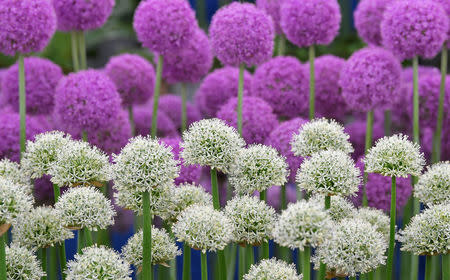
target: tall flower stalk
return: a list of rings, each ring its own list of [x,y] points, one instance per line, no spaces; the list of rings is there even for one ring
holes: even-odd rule
[[[143,254],[142,277],[143,280],[149,280],[153,279],[152,262],[151,248],[152,246],[151,230],[152,224],[152,218],[150,206],[150,191],[145,191],[142,196],[143,202]]]
[[[310,45],[312,46],[309,46],[309,68],[310,72],[309,81],[310,82],[309,87],[310,92],[309,93],[309,119],[312,120],[315,118],[315,67],[314,63],[315,57],[315,49],[314,45]]]
[[[181,96],[182,102],[181,127],[181,132],[183,133],[187,128],[187,87],[185,83],[182,83],[181,86]]]
[[[208,275],[207,258],[207,253],[203,253],[202,251],[201,256],[201,279],[204,280],[208,280]]]
[[[445,88],[447,69],[448,52],[446,42],[443,46],[441,56],[441,80],[440,89],[439,102],[437,122],[436,129],[433,146],[435,146],[433,150],[433,162],[439,162],[441,157],[442,134],[443,122],[444,105],[445,93]]]
[[[65,242],[63,242],[59,245],[57,245],[59,259],[60,271],[63,272],[64,272],[66,268],[66,264],[67,260],[66,259]],[[60,188],[55,184],[53,184],[54,198],[55,205],[57,203],[60,196]],[[66,274],[62,273],[62,278],[65,279],[65,275]]]
[[[157,135],[157,120],[158,108],[160,92],[162,75],[163,63],[163,55],[159,53],[158,57],[156,75],[153,97],[153,107],[152,116],[151,135],[154,139]]]
[[[78,72],[80,68],[80,65],[78,53],[78,38],[77,33],[76,31],[72,31],[71,34],[71,48],[72,60],[73,70],[74,72]]]
[[[237,120],[238,132],[242,137],[242,132],[243,122],[242,117],[243,97],[244,81],[244,77],[245,65],[242,63],[239,68],[239,76],[238,95],[238,104],[237,109],[238,118]]]
[[[25,75],[24,56],[21,54],[19,54],[18,62],[19,66],[19,102],[20,124],[20,150],[21,154],[25,151],[26,141],[26,94]]]
[[[0,235],[0,279],[2,280],[6,280],[6,251],[5,253],[6,240],[5,235],[6,237],[7,232],[6,232]]]
[[[366,123],[365,145],[365,154],[367,154],[368,150],[371,148],[373,140],[373,130],[374,116],[374,112],[375,111],[371,110],[367,112]],[[364,172],[363,185],[364,183],[363,192],[363,206],[366,207],[368,206],[368,202],[365,184],[367,181],[367,176],[368,176],[367,172]]]

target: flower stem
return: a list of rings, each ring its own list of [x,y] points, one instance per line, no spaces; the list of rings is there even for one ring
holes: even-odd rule
[[[57,249],[59,250],[58,255],[59,255],[59,259],[61,274],[64,280],[66,274],[62,273],[65,271],[66,265],[66,256],[65,247],[65,243],[64,241],[59,245],[57,245]],[[54,199],[55,203],[57,203],[59,199],[60,195],[60,189],[58,185],[54,184],[53,183]]]
[[[243,277],[246,273],[246,266],[247,268],[246,261],[247,257],[246,256],[246,251],[247,251],[245,247],[241,246],[239,246],[239,275],[238,279],[243,279]]]
[[[420,142],[419,117],[419,103],[418,82],[418,58],[416,55],[413,59],[413,139],[415,143],[419,144]]]
[[[261,260],[262,259],[269,259],[270,255],[269,251],[269,247],[268,240],[267,242],[263,242],[261,246],[262,250]],[[266,202],[267,200],[267,194],[266,190],[260,192],[260,200]]]
[[[82,249],[83,249],[85,243],[84,232],[81,228],[79,231],[78,229],[78,233],[77,248],[77,253],[80,254],[82,253]]]
[[[314,45],[313,45],[309,47],[309,59],[310,73],[309,86],[310,90],[309,99],[309,118],[310,120],[314,119],[315,115],[315,67],[314,63],[315,55],[315,50]]]
[[[392,132],[392,127],[391,114],[391,110],[385,110],[384,113],[384,136],[390,136]]]
[[[87,63],[86,48],[85,35],[83,31],[79,31],[78,34],[78,39],[79,47],[78,52],[79,50],[80,64],[80,69],[83,70],[87,69]]]
[[[49,256],[49,268],[48,279],[52,280],[56,280],[58,271],[58,267],[57,269],[58,263],[57,256],[58,252],[56,246],[54,247],[49,248],[50,255]]]
[[[241,136],[242,136],[243,121],[242,118],[243,97],[244,81],[244,77],[245,65],[241,63],[239,70],[239,75],[238,94],[238,104],[237,111],[238,117],[237,121],[238,131]]]
[[[426,258],[425,276],[424,280],[432,280],[431,271],[432,273],[432,256],[427,255]]]
[[[183,249],[183,271],[182,280],[190,280],[191,278],[191,248],[185,243],[184,242]]]
[[[250,269],[251,265],[255,264],[254,263],[254,249],[252,245],[248,244],[246,248],[247,249],[246,258],[246,274]]]
[[[25,74],[24,57],[21,53],[18,58],[19,76],[19,102],[20,124],[20,150],[21,154],[25,151],[26,143],[26,95],[25,78]]]
[[[185,83],[182,83],[181,86],[182,107],[181,126],[181,131],[182,133],[186,130],[187,126],[187,88]]]
[[[84,231],[85,243],[85,247],[89,247],[93,245],[94,244],[93,241],[91,232],[86,228],[83,228],[82,231]]]
[[[202,252],[201,255],[201,279],[203,280],[207,280],[208,278],[207,258],[207,254]]]
[[[282,34],[281,33],[278,37],[278,42],[277,55],[279,56],[283,56],[285,54],[286,44],[286,40],[284,35]]]
[[[133,106],[131,104],[128,108],[128,115],[130,124],[131,132],[131,136],[134,137],[136,135],[135,128],[134,114],[133,110]]]
[[[311,253],[311,249],[310,247],[306,247],[304,248],[303,261],[303,265],[302,269],[303,277],[304,280],[310,280],[311,278],[311,270],[310,261]]]
[[[388,280],[392,279],[392,274],[394,265],[395,237],[396,214],[396,177],[392,177],[391,188],[391,196],[390,219],[390,238],[388,256],[386,274],[387,272],[386,279],[389,279]]]
[[[47,278],[47,248],[42,248],[41,251],[41,255],[42,269],[46,275],[42,277],[42,280],[46,280]]]
[[[214,209],[219,210],[220,210],[220,201],[219,196],[218,185],[217,172],[215,168],[211,168],[210,170],[211,182],[212,189],[213,203]]]
[[[143,257],[142,276],[142,280],[152,280],[152,259],[151,252],[152,242],[151,233],[152,219],[150,205],[150,193],[151,192],[147,191],[143,193]]]
[[[320,263],[319,270],[319,278],[317,279],[324,279],[326,275],[326,265],[322,263]],[[331,205],[331,196],[326,195],[325,198],[325,210],[326,210],[330,209]],[[305,263],[304,265],[306,265]]]
[[[84,142],[88,142],[88,136],[86,131],[84,129],[82,132],[82,139]]]
[[[162,76],[163,60],[163,55],[158,55],[157,69],[156,76],[155,84],[154,88],[153,101],[152,123],[151,130],[151,137],[154,138],[157,136],[157,117],[159,100],[161,83]]]
[[[281,185],[280,199],[281,203],[280,204],[280,209],[282,210],[286,209],[287,205],[286,192],[286,185],[285,183],[282,187]]]
[[[446,43],[445,42],[442,49],[441,60],[441,80],[440,89],[439,102],[437,122],[435,136],[436,141],[435,142],[435,149],[432,150],[435,152],[435,162],[440,162],[441,152],[442,131],[443,125],[443,117],[444,109],[443,107],[445,95],[445,89],[447,69],[447,65],[448,55]]]
[[[6,242],[5,237],[7,233],[6,233],[0,236],[0,280],[6,280],[6,254],[5,250]]]
[[[79,65],[78,48],[77,31],[72,31],[71,34],[71,46],[72,56],[73,70],[74,72],[78,72],[79,70]]]
[[[375,111],[371,110],[367,112],[366,123],[365,147],[365,154],[367,155],[368,150],[372,147],[373,137],[373,130],[374,116],[374,112]],[[368,200],[365,185],[367,181],[368,176],[368,172],[364,172],[364,176],[363,183],[364,181],[363,194],[363,206],[366,207],[368,206]]]
[[[450,278],[450,254],[446,253],[448,254],[442,255],[442,274],[443,280],[449,280]]]

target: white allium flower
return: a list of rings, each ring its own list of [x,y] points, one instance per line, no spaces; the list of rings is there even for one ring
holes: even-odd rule
[[[137,193],[141,193],[146,192],[158,187],[173,183],[175,178],[179,176],[179,170],[178,161],[174,159],[171,147],[159,142],[159,140],[148,137],[137,136],[131,139],[129,143],[122,149],[119,155],[114,155],[113,176],[116,185],[122,186]]]
[[[315,194],[348,196],[353,194],[359,190],[359,185],[361,181],[359,168],[355,167],[354,161],[348,155],[341,151],[333,151],[323,151],[315,154],[311,157],[304,160],[299,169],[296,176],[296,180],[299,188]]]
[[[111,249],[103,246],[97,247],[96,245],[82,249],[82,254],[76,254],[75,259],[67,263],[67,268],[65,272],[67,276],[66,280],[96,280],[100,279],[109,280],[132,280],[130,276],[131,272],[129,264],[121,258],[119,254]]]
[[[69,145],[66,146],[57,153],[56,161],[51,165],[49,173],[52,176],[51,181],[60,187],[67,186],[89,185],[92,184],[99,187],[103,186],[102,183],[110,180],[110,168],[109,159],[107,155],[95,146],[91,146],[89,143],[82,141],[71,141]]]
[[[316,203],[302,200],[293,204],[289,204],[286,210],[282,212],[277,223],[275,225],[273,232],[275,242],[285,247],[288,247],[292,249],[299,249],[303,251],[305,247],[315,247],[324,242],[328,238],[332,231],[333,227],[333,223],[323,206]]]
[[[377,231],[381,233],[385,238],[388,243],[390,236],[390,218],[386,213],[379,209],[364,207],[359,209],[356,218],[358,218],[368,222],[375,227]]]
[[[252,196],[237,196],[228,202],[225,208],[225,213],[234,225],[233,241],[234,241],[240,244],[248,244],[257,246],[272,238],[272,231],[276,221],[276,213],[274,209],[256,197]]]
[[[304,157],[311,156],[315,153],[326,150],[338,150],[348,154],[353,153],[353,148],[349,140],[349,135],[344,132],[344,127],[332,119],[320,118],[322,119],[316,119],[302,125],[297,134],[294,134],[291,141],[292,150],[295,155]]]
[[[14,183],[10,180],[0,177],[0,226],[4,224],[11,224],[15,223],[16,218],[23,213],[28,212],[32,209],[33,205],[33,199],[31,195],[25,192],[23,187]]]
[[[315,255],[312,259],[318,269],[320,261],[326,265],[329,274],[341,277],[350,276],[355,276],[359,273],[363,274],[371,271],[384,264],[386,259],[385,255],[388,245],[383,235],[376,230],[376,228],[369,223],[360,219],[345,219],[340,223],[335,225],[332,235],[327,238],[322,244],[317,247]]]
[[[181,155],[184,160],[185,164],[194,165],[196,164],[204,166],[209,166],[218,170],[224,173],[228,173],[231,165],[237,158],[239,150],[244,147],[245,142],[234,128],[225,124],[222,120],[217,119],[206,119],[193,123],[188,130],[183,133],[183,141],[181,144],[182,150]]]
[[[234,227],[230,219],[221,212],[216,210],[209,206],[193,205],[181,213],[178,218],[178,222],[174,224],[172,230],[178,241],[187,243],[189,247],[200,250],[204,253],[207,251],[212,251],[223,250],[226,246],[233,238]]]
[[[384,176],[395,177],[408,177],[408,175],[419,176],[425,164],[424,154],[420,152],[420,146],[408,140],[409,137],[399,134],[393,136],[380,138],[376,143],[368,152],[364,160],[366,171],[370,173],[379,173]]]
[[[420,176],[418,182],[414,188],[414,196],[418,198],[422,202],[428,205],[446,204],[450,204],[450,161],[443,162],[437,163],[428,168],[426,172]]]
[[[417,255],[444,255],[450,253],[450,204],[435,205],[413,217],[411,221],[404,230],[399,232],[398,239],[402,244],[401,250],[411,252]]]
[[[152,227],[152,246],[151,250],[152,256],[152,265],[161,264],[167,266],[167,262],[175,258],[179,255],[181,255],[181,252],[178,248],[174,240],[172,240],[167,232],[163,229],[159,229],[153,226]],[[138,268],[142,268],[143,258],[143,232],[144,231],[140,230],[129,239],[127,243],[122,249],[122,254],[125,260],[131,264]]]
[[[67,239],[70,239],[74,237],[73,233],[61,223],[61,217],[60,213],[51,207],[38,207],[29,212],[24,213],[18,217],[12,229],[13,241],[21,245],[31,249],[47,248],[63,242]]]
[[[0,160],[0,177],[2,177],[12,181],[16,184],[28,188],[30,193],[31,193],[32,189],[32,184],[30,178],[24,174],[23,170],[21,170],[20,166],[18,163],[10,161],[9,159],[5,158]]]
[[[50,131],[52,132],[47,132],[36,135],[34,141],[27,141],[26,151],[23,154],[21,161],[22,168],[32,179],[36,179],[40,178],[44,175],[48,174],[52,165],[57,159],[58,154],[69,147],[73,141],[71,136],[59,131]]]
[[[77,188],[70,188],[61,196],[55,205],[55,209],[60,212],[63,225],[69,228],[79,229],[86,228],[92,231],[96,231],[99,229],[105,229],[109,226],[114,224],[114,217],[116,213],[112,205],[110,200],[105,197],[103,193],[92,187],[79,187]]]
[[[244,280],[302,280],[303,276],[297,274],[294,264],[287,264],[286,262],[272,258],[273,259],[263,260],[258,264],[253,264],[250,269],[248,273],[244,276]]]
[[[357,214],[357,210],[351,202],[347,199],[343,197],[339,196],[331,196],[330,201],[330,207],[327,211],[332,220],[336,222],[339,222],[344,219],[348,218],[352,218]],[[322,207],[326,206],[325,205],[325,197],[322,195],[314,195],[309,201],[316,203]]]
[[[176,222],[179,214],[190,206],[196,204],[206,206],[213,206],[212,198],[211,194],[207,193],[203,187],[188,183],[185,183],[173,188],[172,189],[171,201],[170,206],[167,206],[168,213],[166,217],[172,221],[172,222]]]
[[[39,280],[47,274],[42,270],[41,265],[32,251],[13,243],[10,247],[5,247],[6,255],[6,276],[8,280]]]
[[[279,186],[283,185],[287,182],[288,166],[284,157],[279,154],[277,150],[271,147],[258,144],[256,144],[240,150],[239,155],[231,167],[231,171],[228,179],[231,186],[233,186],[238,194],[251,194],[255,191],[263,191],[274,185]]]

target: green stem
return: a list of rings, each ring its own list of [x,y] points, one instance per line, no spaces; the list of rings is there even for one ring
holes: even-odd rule
[[[320,263],[319,270],[319,278],[317,279],[324,279],[326,275],[326,265],[322,263]],[[331,205],[331,196],[327,196],[329,195],[325,196],[325,208],[326,210],[330,209]]]
[[[42,269],[46,275],[42,277],[42,280],[46,280],[47,278],[47,248],[42,248],[41,251],[41,255]]]
[[[329,195],[325,196],[325,208],[326,210],[330,209],[331,205],[331,196],[327,196]]]
[[[304,280],[310,280],[311,278],[311,268],[310,261],[311,253],[311,249],[310,247],[306,247],[304,248],[303,261],[303,265],[302,269],[303,277]]]
[[[445,95],[445,89],[447,69],[448,52],[447,51],[446,43],[445,42],[442,49],[441,60],[441,80],[440,89],[439,102],[437,122],[435,136],[436,141],[435,142],[436,147],[432,150],[435,150],[436,159],[434,162],[440,162],[441,152],[442,131],[443,125],[443,117],[444,109],[443,107]]]
[[[282,185],[284,186],[281,186],[280,199],[281,203],[280,205],[280,209],[282,210],[286,209],[287,205],[286,192],[286,185]]]
[[[352,276],[354,277],[349,277],[349,280],[357,280],[356,276]]]
[[[247,268],[246,261],[247,257],[246,256],[247,249],[243,246],[239,246],[239,275],[238,279],[243,279],[243,277],[246,273],[246,266]]]
[[[65,242],[62,242],[61,244],[57,246],[58,251],[60,268],[63,279],[65,278],[65,274],[63,272],[65,271],[66,265],[66,257],[65,246]],[[57,203],[59,199],[60,195],[60,189],[58,185],[54,184],[53,183],[54,199],[55,203]]]
[[[5,250],[6,242],[5,237],[7,233],[6,233],[0,236],[0,280],[6,280],[6,254]]]
[[[152,219],[150,204],[150,192],[148,191],[143,193],[143,257],[142,276],[142,280],[152,280],[152,258],[151,254],[152,244],[152,237],[151,233]]]
[[[314,119],[315,115],[315,67],[314,63],[315,55],[315,50],[314,45],[313,45],[309,47],[309,59],[310,73],[309,86],[310,90],[309,99],[309,118],[310,120]]]
[[[78,34],[78,39],[79,47],[78,52],[79,50],[80,64],[80,69],[83,70],[87,69],[87,63],[86,48],[85,35],[83,31],[79,31]]]
[[[211,168],[210,170],[211,182],[212,189],[213,203],[214,209],[219,210],[220,210],[220,200],[219,196],[218,185],[217,172],[215,168]]]
[[[391,114],[391,110],[385,110],[384,115],[384,135],[386,136],[390,136],[392,133],[392,125]]]
[[[262,251],[261,259],[269,259],[270,255],[269,251],[269,247],[268,240],[267,242],[263,242],[261,245]],[[267,194],[266,190],[260,192],[260,200],[266,202],[267,200]]]
[[[239,70],[239,75],[238,94],[238,105],[237,110],[238,118],[237,122],[238,130],[239,133],[242,137],[243,122],[242,117],[243,97],[244,81],[244,77],[245,65],[241,63]]]
[[[285,54],[286,44],[286,40],[284,34],[280,34],[278,37],[278,42],[277,55],[279,56],[283,56]]]
[[[182,107],[181,126],[181,131],[182,133],[186,130],[187,126],[187,88],[185,83],[182,83],[181,86]]]
[[[218,260],[218,268],[219,276],[221,280],[225,280],[227,279],[226,262],[224,252],[223,250],[217,252]]]
[[[205,0],[196,0],[197,15],[198,15],[199,22],[199,26],[202,28],[207,28],[207,8],[206,4],[207,5]]]
[[[418,58],[416,55],[413,59],[413,139],[415,143],[419,144],[420,142],[419,117],[419,102],[418,81]]]
[[[303,270],[304,262],[304,251],[298,250],[298,254],[297,258],[298,264],[297,263],[298,267],[298,271],[302,271]]]
[[[387,271],[386,279],[390,280],[391,278],[392,280],[392,274],[394,266],[394,262],[395,240],[395,236],[396,214],[396,177],[392,177],[391,188],[391,197],[390,218],[390,238],[388,256],[387,263],[387,267],[386,271]]]
[[[57,256],[58,252],[56,246],[54,247],[49,248],[50,253],[49,260],[49,269],[48,278],[51,280],[56,280],[58,271],[58,263]]]
[[[227,248],[229,248],[228,253],[229,257],[227,259],[227,271],[233,272],[235,271],[236,263],[237,251],[239,250],[236,248],[240,246],[238,245],[237,245],[234,243]],[[233,280],[234,278],[234,273],[229,273],[227,279],[225,280]]]
[[[21,156],[24,151],[25,151],[26,145],[26,94],[25,75],[24,56],[20,54],[18,59],[19,71],[19,102],[20,124],[20,148]]]
[[[191,278],[191,248],[185,243],[184,242],[183,249],[183,271],[182,280],[190,280]]]
[[[86,131],[84,129],[82,132],[82,139],[84,142],[88,142],[88,136]]]
[[[443,280],[450,280],[450,254],[448,253],[444,255],[442,255],[442,274]]]
[[[432,280],[431,271],[432,273],[432,257],[428,255],[426,257],[425,277],[424,280]]]
[[[246,248],[247,249],[246,258],[246,274],[250,269],[251,265],[255,264],[254,263],[254,250],[253,245],[248,244]]]
[[[73,70],[74,72],[78,72],[79,70],[79,66],[78,47],[77,33],[76,31],[72,31],[71,34],[71,46],[72,56]]]
[[[379,267],[375,270],[374,275],[374,280],[382,280],[382,267]]]
[[[83,228],[82,231],[84,231],[85,243],[86,241],[85,247],[89,247],[93,245],[94,244],[93,241],[91,232],[86,228]]]
[[[131,132],[131,136],[134,137],[136,135],[135,128],[134,114],[133,110],[133,106],[131,104],[128,108],[128,115],[130,124]]]
[[[162,75],[163,61],[163,55],[159,55],[158,58],[157,66],[156,79],[154,88],[153,101],[152,124],[151,129],[151,137],[154,138],[157,136],[157,117],[160,92]]]
[[[207,258],[207,254],[205,253],[201,253],[201,279],[203,280],[207,280],[208,278]]]
[[[368,150],[372,147],[373,139],[373,130],[374,116],[374,112],[375,111],[371,110],[367,112],[366,123],[365,147],[365,153],[367,156]],[[363,196],[363,206],[366,207],[368,206],[368,200],[365,187],[366,181],[367,183],[368,173],[364,171],[364,178],[363,183],[364,181]]]
[[[85,240],[84,236],[84,232],[81,228],[80,230],[78,230],[77,251],[78,254],[81,254],[82,252],[83,247],[84,249]]]

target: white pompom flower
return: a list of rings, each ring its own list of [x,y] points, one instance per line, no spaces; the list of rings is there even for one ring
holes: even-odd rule
[[[253,264],[250,269],[248,273],[244,276],[243,280],[302,280],[303,276],[297,274],[294,264],[287,264],[286,262],[272,258],[273,259],[263,260],[258,264]]]
[[[344,219],[348,218],[352,218],[357,214],[357,210],[354,206],[349,200],[344,197],[338,196],[332,196],[330,199],[330,207],[327,211],[329,215],[334,222],[339,222]],[[322,207],[324,207],[325,203],[325,197],[322,195],[315,195],[308,200],[315,203],[316,203]]]
[[[39,280],[47,274],[42,270],[41,265],[32,251],[13,243],[10,247],[5,247],[6,255],[6,278],[12,280]]]
[[[0,177],[0,226],[7,224],[15,224],[16,218],[22,214],[28,212],[32,209],[33,205],[33,199],[31,195],[26,192],[23,186],[16,184],[10,180]],[[0,228],[0,236],[3,232]]]
[[[27,190],[31,195],[32,189],[32,184],[30,178],[27,176],[25,174],[21,169],[19,164],[10,160],[6,158],[0,160],[0,177],[10,180],[15,184],[22,186],[27,189]]]
[[[358,218],[368,222],[375,227],[377,231],[381,233],[385,238],[387,243],[389,241],[390,235],[390,218],[386,213],[379,209],[364,207],[359,209],[358,210],[358,214],[357,212],[356,218]]]
[[[450,161],[436,163],[428,168],[426,172],[420,176],[418,182],[414,188],[414,196],[418,198],[422,202],[428,205],[446,204],[450,204]]]

